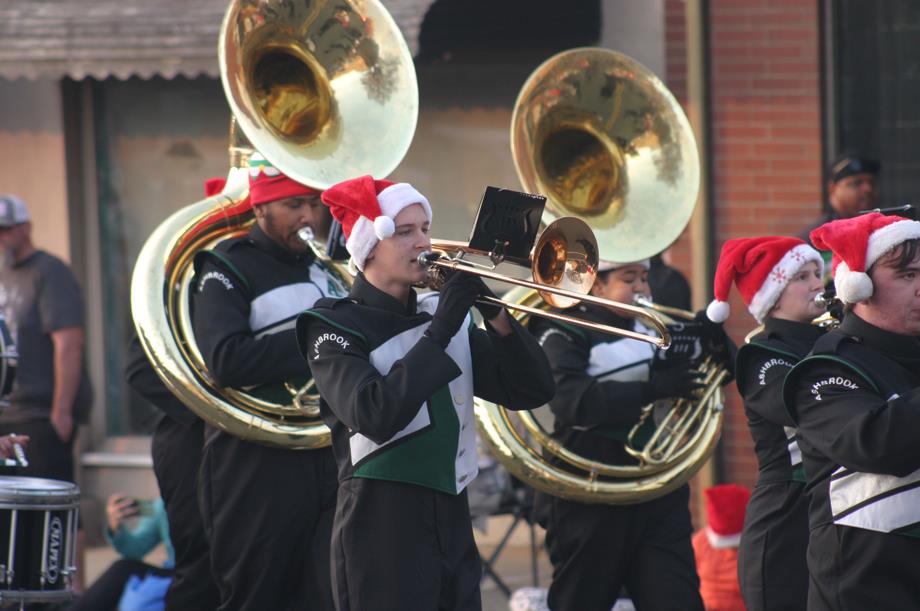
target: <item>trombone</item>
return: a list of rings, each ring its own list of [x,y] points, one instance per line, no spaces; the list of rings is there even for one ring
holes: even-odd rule
[[[489,253],[475,249],[456,241],[432,240],[432,251],[418,255],[418,265],[429,268],[430,276],[436,280],[428,285],[435,290],[439,287],[437,270],[449,270],[469,273],[488,279],[536,290],[549,305],[559,308],[568,308],[582,301],[602,306],[629,318],[638,319],[657,332],[656,336],[586,320],[488,296],[481,297],[479,301],[594,330],[650,343],[662,349],[668,348],[671,340],[666,324],[654,313],[640,307],[596,297],[588,294],[596,278],[599,260],[596,240],[589,226],[583,220],[573,217],[562,217],[549,225],[541,235],[530,256],[533,280],[518,279],[492,271],[504,258],[496,250]],[[491,260],[491,267],[465,260],[467,254],[486,256]]]

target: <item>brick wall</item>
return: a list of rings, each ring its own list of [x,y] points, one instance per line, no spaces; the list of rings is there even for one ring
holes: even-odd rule
[[[795,234],[819,214],[822,192],[819,19],[818,3],[798,0],[710,0],[709,5],[710,86],[711,122],[710,129],[714,243],[716,253],[726,239],[750,235]],[[724,467],[723,480],[752,485],[757,473],[751,440],[736,392],[731,385],[720,450]],[[684,15],[685,1],[666,0],[666,83],[680,100],[686,102],[686,49]],[[738,342],[755,324],[740,299],[734,293],[729,331]],[[689,260],[689,240],[684,238],[675,247],[677,263]]]

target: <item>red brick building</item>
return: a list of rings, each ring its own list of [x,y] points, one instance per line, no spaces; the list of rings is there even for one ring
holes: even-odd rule
[[[819,3],[790,0],[756,1],[712,0],[706,8],[708,81],[709,187],[712,261],[725,240],[736,237],[769,234],[796,234],[819,214],[823,191],[824,152],[822,127],[821,24]],[[719,450],[719,479],[752,485],[756,477],[756,461],[736,390],[730,386],[722,439]],[[684,103],[687,99],[687,9],[692,3],[670,0],[666,4],[667,84]],[[739,342],[755,323],[735,294],[729,332]],[[698,246],[685,239],[679,246],[685,250]],[[691,260],[688,256],[674,256],[675,264]]]

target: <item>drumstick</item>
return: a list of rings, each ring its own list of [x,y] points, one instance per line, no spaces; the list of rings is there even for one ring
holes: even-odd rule
[[[18,443],[13,443],[13,449],[16,459],[21,467],[28,467],[29,464],[24,451],[22,445]]]

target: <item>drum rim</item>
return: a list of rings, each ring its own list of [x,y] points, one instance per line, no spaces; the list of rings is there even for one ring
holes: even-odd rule
[[[31,502],[41,505],[71,503],[75,500],[79,500],[80,492],[79,487],[74,483],[61,480],[23,476],[0,475],[0,507],[20,508],[22,504]]]
[[[5,602],[65,602],[74,598],[74,593],[71,586],[65,589],[53,590],[4,590],[0,589],[0,601]]]

